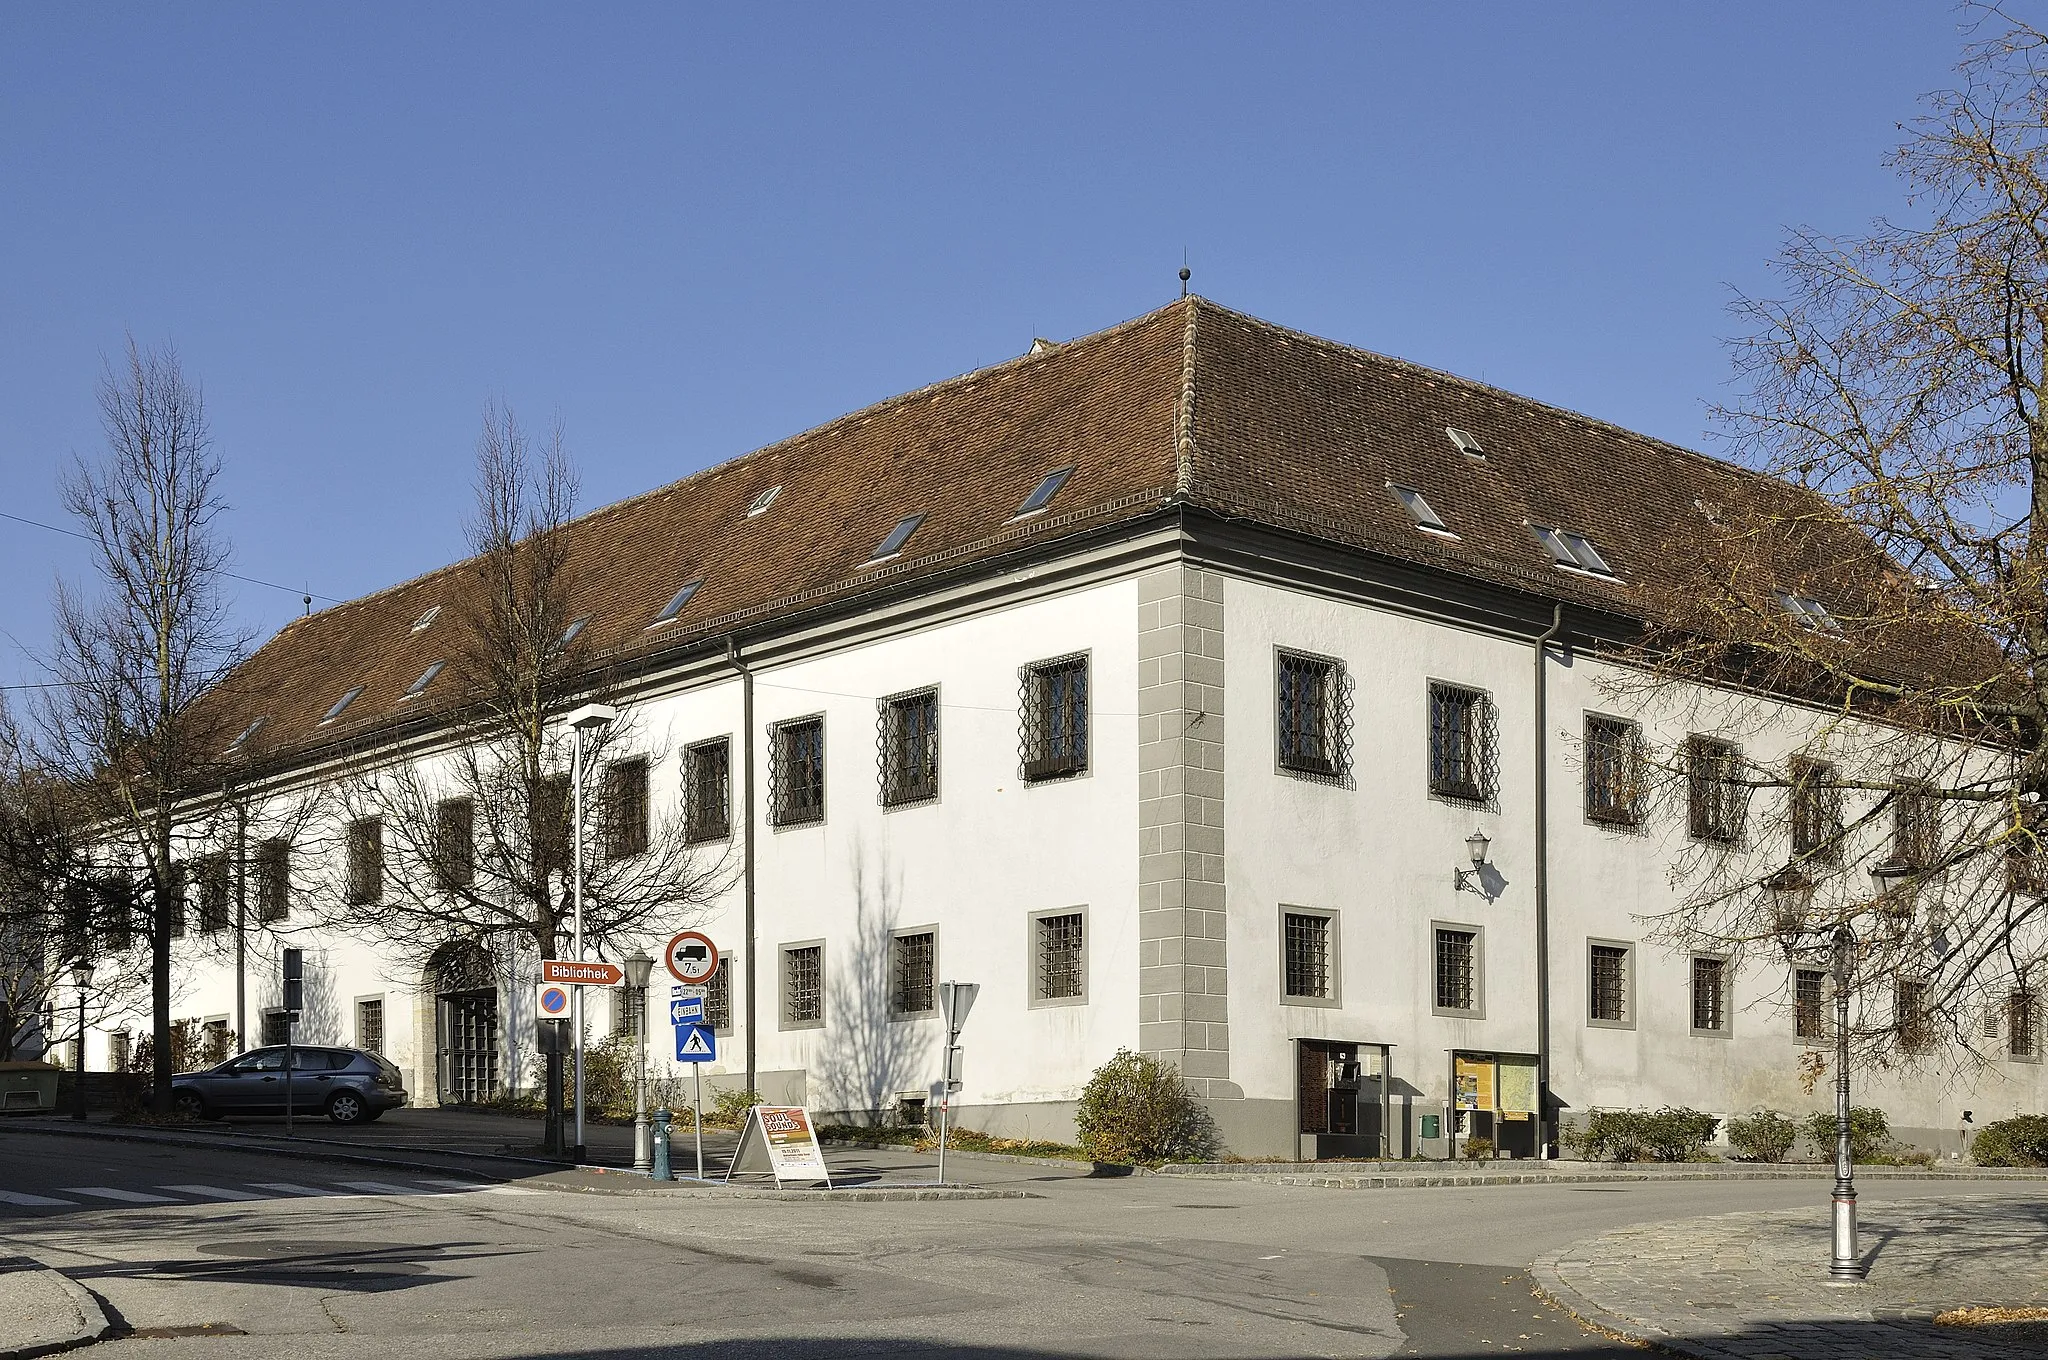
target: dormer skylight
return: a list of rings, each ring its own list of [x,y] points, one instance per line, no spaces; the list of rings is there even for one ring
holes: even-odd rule
[[[416,634],[424,630],[433,623],[441,611],[442,605],[436,604],[427,609],[411,626],[411,633]]]
[[[1841,636],[1843,630],[1839,622],[1824,605],[1810,597],[1795,595],[1781,591],[1776,594],[1785,610],[1804,627]]]
[[[899,554],[920,525],[924,516],[921,512],[902,518],[871,555],[870,563],[883,561]]]
[[[1455,537],[1419,490],[1388,481],[1387,487],[1414,518],[1419,528],[1429,532],[1449,537]]]
[[[1445,427],[1445,433],[1455,447],[1468,456],[1477,459],[1485,459],[1486,453],[1474,436],[1468,432],[1455,427]]]
[[[690,582],[681,587],[659,614],[647,627],[651,628],[658,627],[674,621],[703,583],[702,578]]]
[[[779,483],[757,494],[747,508],[746,515],[750,518],[755,517],[767,511],[774,502],[782,488]]]
[[[320,725],[326,725],[336,720],[342,713],[362,692],[364,687],[359,685],[350,689],[333,704],[320,721]]]
[[[1059,491],[1076,468],[1069,466],[1049,473],[1042,479],[1024,502],[1013,519],[1018,519],[1035,514],[1044,509],[1050,501]]]
[[[573,643],[591,620],[591,615],[585,615],[577,618],[566,626],[559,641],[559,645],[565,648]]]
[[[401,697],[400,703],[420,697],[446,665],[446,660],[436,660],[417,678]]]
[[[1532,523],[1528,526],[1561,567],[1610,578],[1617,575],[1589,539],[1579,534]]]
[[[226,753],[230,754],[242,749],[269,720],[268,715],[257,717],[242,731],[226,749]]]

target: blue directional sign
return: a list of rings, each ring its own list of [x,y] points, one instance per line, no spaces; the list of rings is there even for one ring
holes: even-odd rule
[[[675,1030],[676,1042],[676,1061],[685,1063],[714,1061],[716,1056],[716,1042],[715,1033],[709,1026],[698,1025],[678,1025]]]
[[[701,997],[671,999],[670,1020],[673,1025],[680,1026],[700,1024],[703,1018],[703,1002]]]

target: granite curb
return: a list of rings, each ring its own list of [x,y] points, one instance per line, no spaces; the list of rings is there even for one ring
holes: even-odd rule
[[[1190,1180],[1247,1182],[1297,1187],[1348,1190],[1562,1185],[1600,1183],[1733,1182],[1833,1180],[1833,1169],[1817,1167],[1811,1170],[1713,1170],[1661,1171],[1639,1170],[1590,1170],[1575,1172],[1428,1173],[1361,1175],[1272,1172],[1176,1172],[1164,1169],[1155,1174],[1179,1176]],[[2048,1172],[2008,1171],[1989,1169],[1942,1171],[1858,1169],[1857,1180],[1951,1181],[1956,1182],[2011,1181],[2048,1182]]]
[[[24,1253],[16,1252],[12,1257],[0,1258],[0,1321],[10,1329],[21,1328],[14,1336],[0,1336],[0,1360],[25,1360],[65,1352],[107,1339],[116,1329],[95,1295],[60,1271]]]

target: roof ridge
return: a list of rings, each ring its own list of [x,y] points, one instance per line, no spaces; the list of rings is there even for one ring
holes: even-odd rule
[[[1176,414],[1175,455],[1176,476],[1174,494],[1178,497],[1187,497],[1193,485],[1195,448],[1193,434],[1196,394],[1196,339],[1200,297],[1191,295],[1181,304],[1186,314],[1183,338],[1181,397]]]

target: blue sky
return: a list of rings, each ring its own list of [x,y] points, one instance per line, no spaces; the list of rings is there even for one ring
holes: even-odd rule
[[[293,590],[237,586],[238,616],[261,638],[300,610],[297,591],[352,598],[458,557],[478,414],[493,399],[567,429],[591,507],[642,491],[891,394],[1130,317],[1174,297],[1184,248],[1198,292],[1279,323],[1430,364],[1702,448],[1705,405],[1726,393],[1729,288],[1768,288],[1764,267],[1789,223],[1849,231],[1900,202],[1882,158],[1921,93],[1947,83],[1960,41],[1956,11],[1923,1],[1856,4],[579,6],[5,5],[0,27],[0,510],[57,523],[57,469],[99,445],[92,386],[125,337],[174,342],[204,389],[226,469],[237,571]],[[33,680],[48,637],[50,582],[85,566],[70,539],[0,519],[0,685]]]

